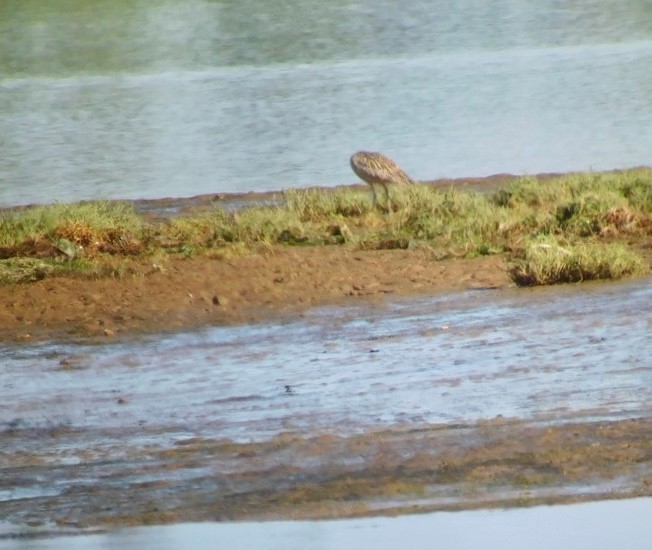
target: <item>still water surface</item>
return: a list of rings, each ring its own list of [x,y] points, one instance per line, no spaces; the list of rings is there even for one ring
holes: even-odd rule
[[[85,198],[150,198],[355,182],[347,157],[357,149],[378,149],[389,153],[417,179],[511,173],[620,168],[651,163],[652,140],[652,5],[647,0],[570,2],[509,0],[448,2],[428,0],[403,4],[387,0],[252,2],[190,0],[58,2],[6,1],[0,5],[0,206]]]
[[[648,550],[652,534],[652,498],[506,510],[447,512],[399,517],[329,521],[210,523],[185,524],[124,529],[105,534],[48,539],[0,541],[0,548],[4,550],[35,549],[87,550],[113,548],[130,549],[155,548],[162,550],[184,548],[202,549],[227,548],[231,550],[257,549],[280,550],[326,550],[359,549],[394,550],[406,545],[413,550],[440,548],[455,550],[486,548],[545,550],[553,548],[571,548],[575,550],[612,550],[619,547],[634,550]]]

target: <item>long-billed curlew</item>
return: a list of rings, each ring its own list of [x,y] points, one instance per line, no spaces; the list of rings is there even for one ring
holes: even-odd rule
[[[413,184],[414,182],[395,162],[383,154],[376,152],[359,151],[351,156],[350,163],[353,170],[358,177],[371,186],[373,197],[373,205],[376,206],[377,198],[375,184],[381,185],[385,190],[388,211],[391,210],[390,198],[389,194],[388,185],[393,184],[401,185],[408,184]]]

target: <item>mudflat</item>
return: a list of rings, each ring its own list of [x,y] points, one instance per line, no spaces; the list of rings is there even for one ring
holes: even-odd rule
[[[91,280],[75,277],[54,277],[31,283],[0,286],[0,339],[7,341],[85,337],[113,338],[162,331],[171,331],[207,325],[230,324],[297,315],[307,308],[316,306],[354,304],[362,300],[382,301],[390,297],[468,289],[507,287],[512,284],[506,271],[505,259],[500,256],[436,261],[428,250],[391,250],[363,251],[347,246],[317,247],[291,247],[279,245],[261,252],[255,252],[225,260],[203,256],[191,258],[170,257],[161,265],[145,259],[130,274],[118,279],[101,279]]]

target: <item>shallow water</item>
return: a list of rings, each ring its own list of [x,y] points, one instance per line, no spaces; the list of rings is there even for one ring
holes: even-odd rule
[[[234,491],[271,491],[290,482],[293,470],[316,479],[375,461],[407,444],[418,454],[419,443],[457,446],[460,438],[470,444],[483,438],[482,422],[495,422],[495,433],[599,420],[646,419],[652,414],[651,310],[652,286],[647,278],[617,283],[573,285],[533,290],[482,290],[357,307],[315,309],[296,322],[225,327],[98,345],[79,343],[3,344],[0,349],[2,407],[0,411],[1,463],[0,508],[15,526],[57,518],[82,524],[141,511],[151,502],[197,509],[203,497],[214,503]],[[530,496],[636,494],[647,471],[644,463],[638,470],[623,470],[623,476],[582,485],[563,483],[526,492]],[[420,504],[445,506],[470,498],[444,485],[420,498]],[[493,493],[478,492],[473,503],[522,497],[522,489],[494,487]],[[336,438],[360,433],[380,446],[366,450]],[[369,508],[380,510],[411,503],[390,498],[369,502]],[[255,450],[232,451],[232,442],[256,442]]]
[[[416,550],[433,548],[433,544],[452,550],[487,548],[546,550],[553,548],[572,548],[576,550],[610,550],[621,547],[630,550],[647,550],[652,536],[652,498],[636,499],[510,510],[472,511],[405,516],[394,518],[381,518],[333,521],[206,523],[124,529],[104,534],[56,538],[0,541],[0,548],[9,550],[26,548],[41,549],[58,549],[133,548],[154,547],[159,549],[200,548],[317,550],[355,548],[393,549],[406,545]]]
[[[153,2],[33,2],[5,5],[0,25],[0,206],[88,198],[150,198],[355,182],[347,157],[356,149],[379,149],[391,155],[417,179],[512,173],[621,168],[650,163],[652,112],[652,18],[646,0],[572,2],[503,0],[489,4],[478,0],[450,3],[428,0],[401,5],[389,1],[249,3],[165,0]]]
[[[223,327],[100,346],[51,343],[2,347],[0,351],[3,365],[2,392],[6,395],[0,415],[0,428],[29,431],[64,427],[102,433],[116,427],[135,431],[132,441],[185,436],[222,437],[240,441],[262,440],[287,430],[305,434],[330,430],[345,434],[399,424],[469,422],[501,416],[559,421],[581,418],[623,418],[649,414],[652,401],[652,370],[650,340],[652,287],[647,280],[614,284],[573,286],[533,291],[477,291],[399,302],[381,307],[317,309],[295,323]]]

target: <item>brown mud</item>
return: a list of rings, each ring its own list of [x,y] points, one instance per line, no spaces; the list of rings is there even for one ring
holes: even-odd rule
[[[435,261],[427,251],[394,250],[378,251],[362,251],[343,246],[298,248],[278,246],[268,250],[224,260],[207,257],[185,258],[168,258],[162,266],[143,261],[133,269],[137,272],[118,279],[87,280],[76,278],[54,277],[32,283],[0,286],[0,341],[54,339],[76,337],[113,337],[192,328],[200,326],[250,322],[299,314],[307,308],[315,306],[352,304],[362,299],[383,301],[387,296],[413,295],[474,288],[501,287],[510,285],[503,258],[496,256],[467,260]]]

